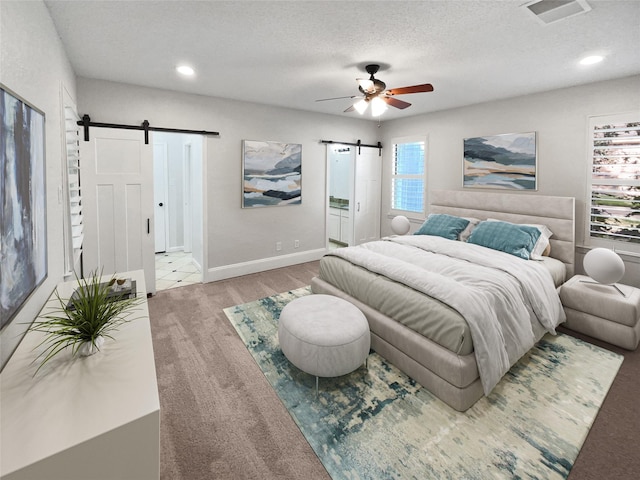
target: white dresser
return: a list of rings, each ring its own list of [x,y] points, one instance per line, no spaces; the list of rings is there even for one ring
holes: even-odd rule
[[[122,326],[112,335],[115,340],[107,339],[101,351],[93,356],[72,358],[69,351],[58,354],[34,376],[40,361],[32,362],[40,350],[34,350],[42,339],[42,334],[33,331],[27,334],[0,375],[0,474],[2,480],[57,480],[114,479],[157,480],[160,476],[160,408],[143,270],[117,274],[136,280],[138,296],[144,298],[142,304],[129,314],[134,320]],[[68,298],[77,286],[77,281],[59,284],[60,297]],[[57,300],[53,294],[41,314],[45,314]]]

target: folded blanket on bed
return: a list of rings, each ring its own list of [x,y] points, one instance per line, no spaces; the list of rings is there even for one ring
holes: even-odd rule
[[[329,253],[426,294],[447,304],[461,314],[468,323],[473,339],[475,353],[484,393],[488,394],[514,363],[533,346],[535,339],[531,322],[540,322],[548,332],[555,333],[555,327],[566,319],[550,273],[538,263],[476,245],[425,235],[411,236],[389,237],[355,247],[336,249]]]

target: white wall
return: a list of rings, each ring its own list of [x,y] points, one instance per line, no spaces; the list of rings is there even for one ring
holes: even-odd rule
[[[3,0],[0,4],[0,82],[45,113],[46,161],[48,277],[41,287],[35,292],[13,321],[0,332],[0,365],[4,365],[15,349],[28,325],[36,316],[56,285],[63,280],[64,264],[63,215],[62,198],[58,198],[58,190],[62,184],[63,121],[62,98],[62,88],[66,89],[74,100],[76,91],[75,77],[45,5],[41,1],[19,2]]]
[[[207,136],[204,147],[206,152],[205,163],[206,244],[208,271],[205,280],[213,280],[318,258],[325,248],[326,194],[325,145],[319,144],[320,140],[372,143],[378,142],[379,131],[375,122],[306,112],[224,99],[200,96],[84,78],[78,78],[78,107],[81,114],[89,114],[93,121],[140,125],[146,118],[152,126],[199,130],[220,131],[220,137]],[[242,209],[241,149],[243,140],[263,140],[302,144],[302,205]],[[282,242],[282,251],[276,251],[276,242]],[[294,249],[294,240],[299,240],[300,248]]]

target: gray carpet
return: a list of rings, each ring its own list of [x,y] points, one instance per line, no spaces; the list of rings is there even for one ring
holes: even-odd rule
[[[308,285],[318,269],[318,262],[305,264],[218,282],[163,291],[149,300],[149,304],[161,406],[161,480],[232,479],[329,479],[328,475],[225,316],[221,309]],[[635,479],[640,468],[640,456],[636,453],[640,439],[640,355],[580,336],[626,357],[568,478],[572,480]]]

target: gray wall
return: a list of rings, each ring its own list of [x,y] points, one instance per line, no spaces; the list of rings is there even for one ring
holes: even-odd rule
[[[213,280],[318,258],[324,252],[327,190],[325,146],[319,143],[322,139],[351,142],[376,143],[380,137],[376,122],[306,112],[224,99],[200,96],[84,78],[78,78],[78,107],[81,114],[87,113],[96,122],[139,124],[146,118],[152,126],[201,130],[220,131],[220,137],[207,137],[205,143],[205,200],[207,269],[205,280]],[[302,205],[292,206],[241,209],[242,180],[241,159],[242,140],[266,140],[302,144]],[[282,242],[282,250],[276,251],[276,242]],[[294,240],[299,240],[299,248],[294,248]]]
[[[48,267],[48,277],[41,287],[37,290],[11,323],[0,332],[0,366],[4,365],[15,349],[28,325],[36,316],[56,285],[64,279],[63,205],[58,192],[62,185],[63,120],[62,99],[63,87],[75,101],[75,77],[45,5],[41,2],[15,2],[1,1],[0,6],[0,83],[26,100],[45,113],[46,156],[46,171]]]
[[[538,194],[576,197],[577,227],[577,243],[582,244],[584,240],[589,159],[587,152],[588,144],[588,116],[618,113],[630,111],[640,106],[640,76],[625,78],[536,94],[384,122],[382,130],[384,145],[390,145],[393,138],[410,135],[421,135],[428,138],[427,165],[428,189],[462,189],[463,138],[506,133],[537,131],[538,153]],[[387,149],[384,159],[382,212],[389,213],[390,199],[391,150]],[[388,222],[383,222],[389,233]]]
[[[382,129],[383,145],[390,146],[393,138],[411,135],[421,135],[427,138],[427,189],[462,189],[463,139],[469,137],[507,133],[536,131],[538,146],[538,194],[576,197],[576,241],[579,246],[587,245],[588,239],[585,233],[589,195],[587,186],[590,163],[588,152],[588,117],[634,111],[640,112],[640,75],[625,78],[562,89],[395,120],[384,123]],[[391,149],[387,148],[384,156],[382,210],[382,235],[390,234],[390,177],[392,169]],[[640,273],[634,256],[624,256],[629,272],[625,280],[640,287]],[[577,259],[577,269],[581,272],[581,254]],[[579,248],[579,254],[585,249]]]

